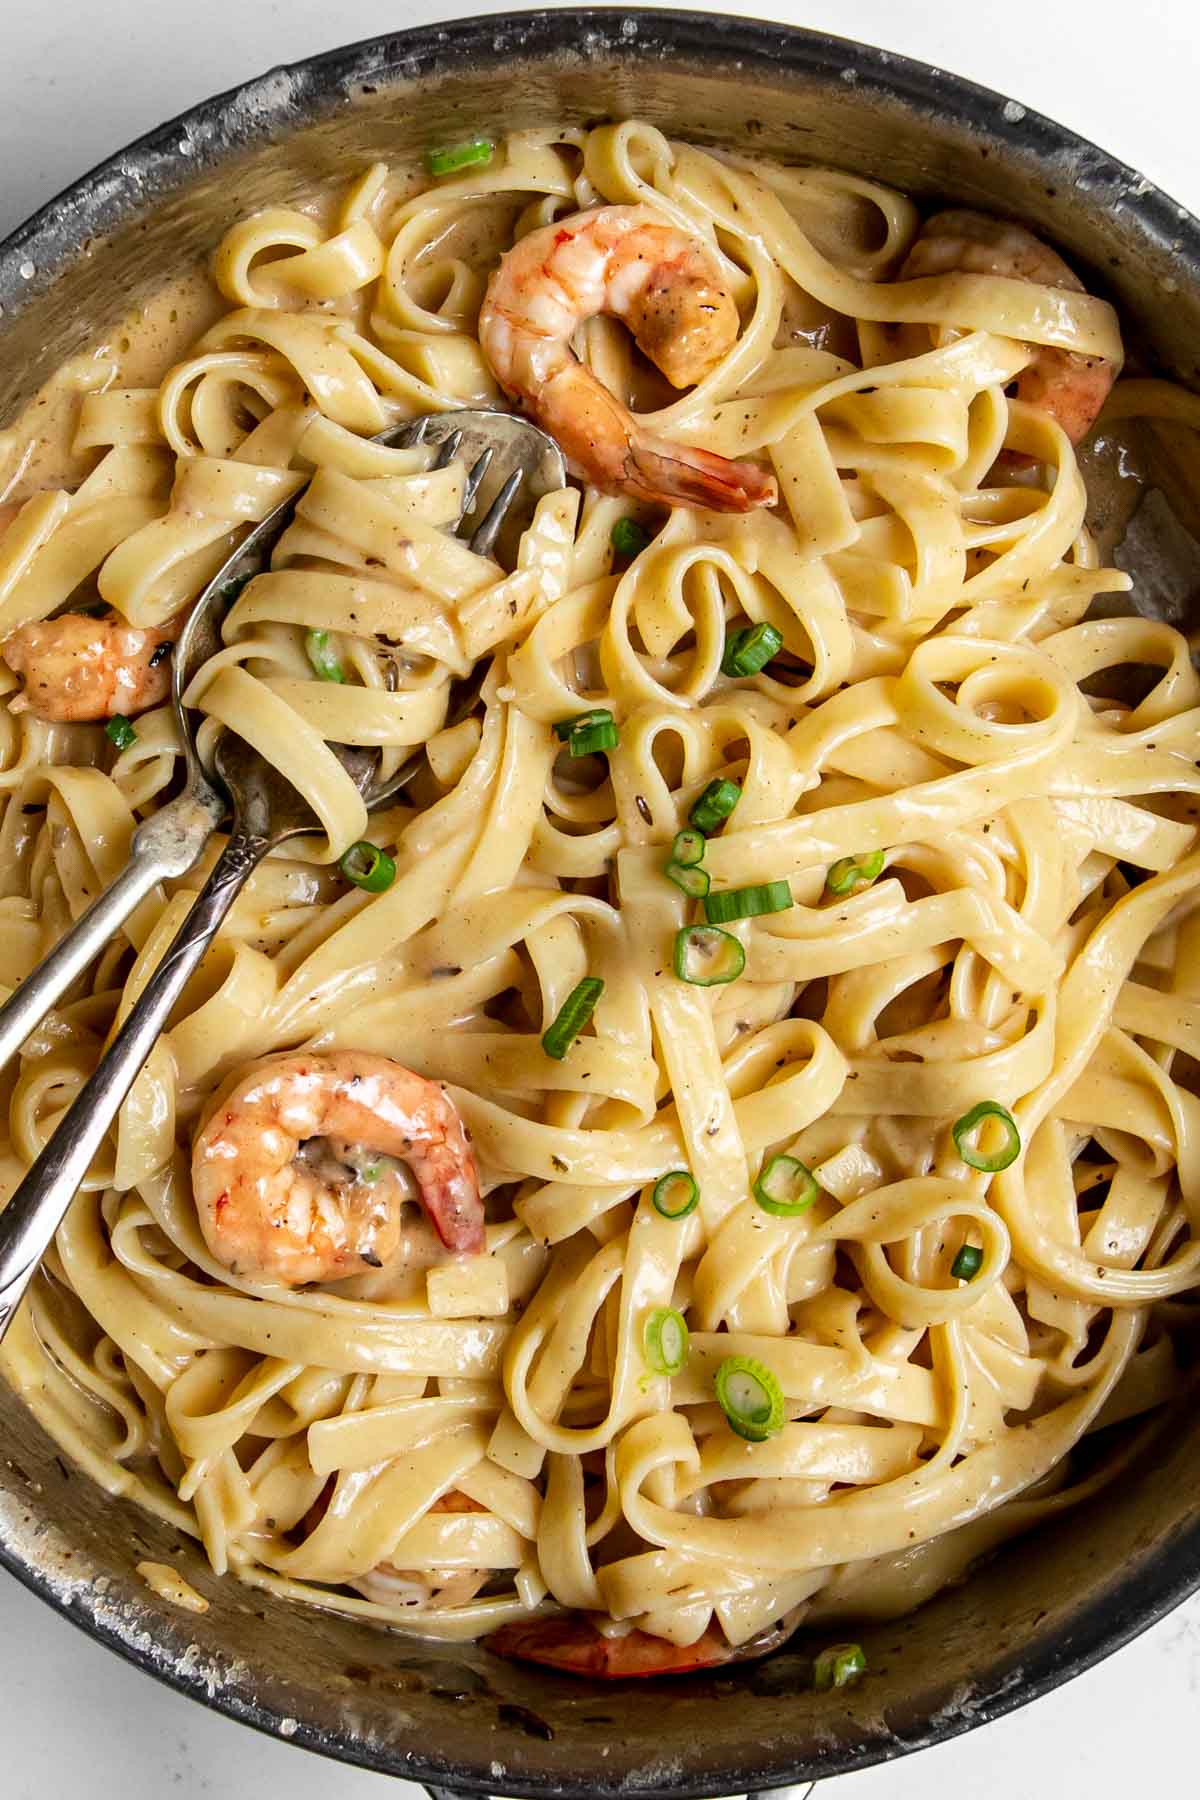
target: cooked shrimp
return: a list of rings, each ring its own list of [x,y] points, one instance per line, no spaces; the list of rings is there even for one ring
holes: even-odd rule
[[[581,322],[604,312],[625,321],[642,351],[676,387],[691,386],[717,365],[736,340],[739,324],[736,307],[707,248],[645,206],[609,206],[579,213],[528,234],[505,255],[489,283],[479,322],[479,342],[500,384],[560,444],[580,475],[600,488],[652,502],[739,512],[774,503],[778,494],[773,478],[753,462],[735,461],[654,436],[574,357],[569,340]]]
[[[484,1245],[484,1217],[475,1162],[459,1115],[442,1088],[385,1057],[366,1053],[337,1051],[318,1055],[297,1054],[270,1060],[244,1075],[216,1107],[196,1138],[192,1163],[193,1188],[203,1233],[214,1258],[235,1272],[292,1286],[336,1281],[387,1261],[400,1244],[403,1204],[411,1195],[404,1164],[416,1183],[417,1197],[447,1249],[478,1254]]]
[[[387,1560],[347,1584],[372,1601],[389,1606],[402,1605],[424,1610],[432,1606],[460,1606],[471,1600],[489,1577],[486,1569],[445,1569],[423,1570],[398,1569]],[[335,1480],[331,1477],[301,1521],[297,1535],[301,1543],[313,1534],[326,1515],[335,1490]],[[485,1508],[459,1490],[452,1488],[433,1503],[429,1510],[431,1514],[484,1512]]]
[[[936,214],[926,222],[900,271],[901,279],[957,272],[999,275],[1084,293],[1084,285],[1057,253],[1023,227],[973,211],[955,209]],[[1039,346],[1034,360],[1017,378],[1017,398],[1049,413],[1075,444],[1089,433],[1118,374],[1120,365],[1106,358],[1082,355],[1051,346]]]
[[[182,620],[172,620],[157,628],[133,628],[115,613],[99,618],[70,612],[20,627],[0,645],[0,653],[14,673],[25,677],[25,689],[8,703],[12,712],[29,711],[44,720],[70,722],[99,720],[116,714],[133,715],[160,704],[169,696],[171,682],[170,649]]]
[[[728,1662],[734,1653],[721,1632],[711,1626],[693,1645],[682,1647],[635,1629],[622,1636],[605,1636],[583,1615],[574,1614],[512,1623],[501,1627],[485,1640],[487,1648],[507,1659],[532,1662],[568,1673],[606,1680],[684,1673]]]
[[[487,1569],[441,1569],[423,1570],[399,1569],[389,1562],[384,1562],[349,1584],[365,1597],[380,1604],[409,1606],[419,1610],[466,1605],[490,1577]],[[430,1506],[429,1514],[462,1513],[483,1513],[486,1509],[459,1490],[451,1489]]]
[[[485,1640],[487,1648],[505,1658],[530,1662],[595,1679],[612,1680],[684,1673],[766,1655],[790,1637],[798,1626],[803,1608],[796,1608],[777,1625],[735,1648],[729,1644],[719,1626],[711,1624],[696,1642],[683,1647],[635,1629],[622,1636],[606,1636],[583,1614],[545,1617],[504,1625]]]

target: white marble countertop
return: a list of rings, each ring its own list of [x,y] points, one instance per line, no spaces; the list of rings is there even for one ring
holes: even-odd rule
[[[408,0],[203,0],[8,0],[0,65],[0,236],[93,163],[177,112],[272,65],[396,28],[475,11],[502,11],[487,0]],[[207,1712],[123,1665],[0,1574],[0,1712],[4,1741],[0,1796],[12,1800],[76,1793],[91,1800],[269,1800],[284,1793],[293,1800],[415,1800],[420,1790],[311,1757]],[[765,15],[885,46],[976,79],[1054,116],[1133,165],[1194,210],[1200,209],[1200,182],[1192,127],[1200,22],[1192,0],[1010,0],[1003,7],[951,6],[930,0],[766,0],[758,7],[726,0],[730,10]],[[1029,1709],[916,1757],[820,1785],[819,1800],[918,1800],[940,1790],[972,1800],[1042,1800],[1051,1793],[1114,1800],[1175,1789],[1193,1762],[1193,1719],[1200,1686],[1200,1604],[1198,1597],[1098,1669]]]

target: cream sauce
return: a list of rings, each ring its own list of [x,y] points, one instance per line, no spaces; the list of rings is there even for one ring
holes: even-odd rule
[[[181,1609],[198,1614],[207,1613],[210,1603],[181,1575],[169,1565],[151,1561],[141,1561],[136,1566],[136,1572],[158,1597]]]
[[[76,453],[72,447],[83,397],[113,387],[156,387],[170,368],[184,357],[200,334],[228,309],[205,268],[193,270],[167,285],[156,296],[115,323],[92,347],[65,362],[0,436],[0,529],[14,508],[38,492],[49,489],[77,487],[100,458],[95,448]]]

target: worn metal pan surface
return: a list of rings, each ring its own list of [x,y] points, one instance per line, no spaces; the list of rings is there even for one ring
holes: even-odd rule
[[[351,1763],[469,1790],[572,1796],[704,1795],[774,1786],[860,1767],[966,1730],[1039,1695],[1124,1643],[1200,1584],[1200,1419],[1161,1435],[1151,1457],[1058,1531],[1016,1543],[971,1578],[911,1616],[864,1632],[871,1678],[832,1696],[809,1691],[810,1652],[798,1641],[766,1662],[675,1682],[604,1687],[499,1662],[474,1647],[426,1647],[343,1618],[299,1610],[208,1573],[196,1549],[70,1469],[16,1399],[0,1396],[0,1562],[59,1611],[145,1670],[236,1718]],[[1092,145],[996,94],[878,50],[770,24],[693,13],[583,9],[470,20],[396,34],[270,72],[164,126],[79,181],[0,246],[0,418],[9,418],[62,360],[218,238],[232,211],[280,203],[352,166],[494,126],[640,115],[679,135],[882,177],[919,198],[956,200],[1018,216],[1049,234],[1119,306],[1152,361],[1195,385],[1200,344],[1200,225],[1173,202]],[[133,1570],[143,1557],[174,1561],[212,1601],[202,1618],[176,1611],[151,1594]]]

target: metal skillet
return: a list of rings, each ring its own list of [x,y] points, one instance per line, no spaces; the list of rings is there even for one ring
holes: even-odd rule
[[[321,829],[312,807],[274,765],[231,729],[218,738],[212,779],[196,748],[196,718],[185,699],[194,676],[221,647],[221,623],[230,595],[269,564],[271,552],[294,515],[302,489],[277,507],[247,535],[202,592],[178,640],[172,672],[172,703],[185,757],[187,779],[183,792],[136,828],[127,867],[0,1010],[0,1067],[159,881],[187,874],[231,807],[231,834],[191,910],[96,1067],[0,1215],[0,1339],[4,1333],[89,1166],[172,1010],[242,888],[265,856],[287,839]],[[489,555],[519,496],[534,499],[566,484],[564,458],[553,441],[532,424],[499,412],[465,410],[421,417],[380,434],[377,443],[437,447],[436,468],[462,457],[469,470],[458,530],[476,554]],[[382,783],[376,781],[380,752],[344,745],[330,746],[370,808],[384,804],[422,766],[420,752]],[[493,496],[480,517],[474,514],[484,492]]]
[[[331,1607],[299,1611],[289,1597],[212,1576],[203,1552],[171,1523],[106,1493],[67,1459],[20,1396],[0,1387],[0,1564],[101,1644],[201,1704],[328,1758],[475,1796],[494,1790],[548,1800],[676,1800],[809,1783],[945,1740],[1038,1697],[1119,1646],[1200,1584],[1200,1421],[1185,1415],[1157,1443],[1153,1459],[1075,1510],[1069,1526],[1026,1536],[910,1614],[853,1628],[868,1657],[868,1677],[839,1691],[813,1692],[811,1656],[829,1637],[806,1633],[768,1658],[667,1681],[612,1684],[546,1674],[461,1642],[414,1642]],[[119,318],[169,270],[210,247],[237,209],[289,204],[318,174],[408,155],[479,132],[646,116],[666,134],[782,161],[828,164],[891,184],[928,206],[978,206],[1027,223],[1104,284],[1152,366],[1195,383],[1200,324],[1200,223],[1128,167],[1014,100],[864,45],[720,13],[569,7],[438,23],[377,37],[251,81],[175,120],[82,180],[0,248],[0,416],[10,416],[78,346],[84,325]],[[206,1614],[185,1613],[145,1585],[135,1566],[146,1556],[172,1563],[207,1599]],[[972,1793],[972,1745],[949,1752]],[[997,1762],[986,1733],[973,1744],[981,1769]],[[1183,568],[1176,591],[1188,606],[1200,589]]]

